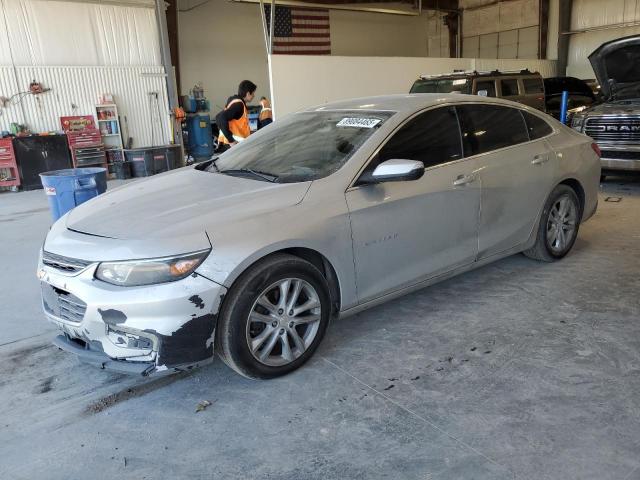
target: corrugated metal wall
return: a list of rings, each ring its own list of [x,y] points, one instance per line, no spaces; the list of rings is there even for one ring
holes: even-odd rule
[[[133,138],[134,146],[144,146],[166,144],[171,139],[165,78],[162,67],[14,67],[0,67],[0,95],[9,97],[20,92],[27,90],[30,82],[36,78],[52,91],[36,96],[26,95],[21,101],[17,96],[8,108],[0,109],[0,130],[9,130],[11,122],[26,124],[34,132],[60,130],[59,116],[94,114],[94,107],[101,93],[112,93],[118,106],[124,134]],[[154,91],[158,96],[157,102],[154,96]]]
[[[640,0],[574,0],[572,12],[571,27],[572,32],[580,32],[572,35],[570,41],[567,74],[581,78],[594,78],[593,70],[587,58],[590,53],[603,43],[614,39],[632,35],[640,34]]]
[[[159,41],[153,0],[124,0],[118,5],[90,2],[41,0],[0,0],[0,97],[13,98],[4,109],[0,104],[0,130],[9,130],[12,122],[24,124],[34,132],[60,130],[59,117],[69,115],[94,115],[100,93],[110,93],[114,95],[121,117],[124,136],[133,138],[133,146],[143,146],[167,144],[171,138],[166,82],[160,56]],[[32,80],[40,82],[52,91],[36,96],[19,94],[27,91]]]

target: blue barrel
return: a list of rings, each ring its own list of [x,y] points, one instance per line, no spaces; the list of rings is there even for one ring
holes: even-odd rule
[[[107,188],[107,174],[105,168],[77,168],[75,169],[68,169],[46,172],[40,174],[42,184],[48,199],[50,210],[54,222],[76,206],[81,204],[105,192]]]

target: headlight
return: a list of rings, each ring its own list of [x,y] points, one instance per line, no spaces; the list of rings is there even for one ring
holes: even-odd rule
[[[577,114],[576,114],[572,116],[571,123],[571,128],[581,132],[585,120],[585,116]]]
[[[195,270],[209,254],[210,249],[177,256],[143,260],[100,263],[94,276],[98,279],[111,284],[121,286],[138,286],[171,282],[185,278]]]

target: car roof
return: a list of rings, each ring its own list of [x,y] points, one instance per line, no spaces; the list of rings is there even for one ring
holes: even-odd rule
[[[401,94],[355,98],[333,102],[309,108],[305,111],[328,111],[341,110],[384,111],[403,112],[407,113],[417,111],[432,106],[450,103],[484,103],[503,104],[507,106],[523,108],[528,109],[524,105],[510,101],[494,97],[486,97],[454,93],[449,94],[441,93],[415,93],[411,94]]]
[[[496,70],[492,71],[456,71],[449,73],[437,74],[427,75],[429,74],[421,75],[417,80],[443,79],[444,78],[462,78],[485,77],[523,76],[524,77],[541,77],[540,72],[533,72],[526,69],[525,70],[503,71]]]

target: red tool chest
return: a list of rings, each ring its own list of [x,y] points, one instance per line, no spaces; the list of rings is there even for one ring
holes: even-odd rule
[[[15,186],[19,186],[21,182],[12,142],[12,138],[0,139],[0,187]]]
[[[70,117],[61,117],[61,122],[63,129],[67,135],[70,151],[71,149],[73,167],[75,168],[93,165],[99,165],[107,169],[107,161],[105,150],[100,131],[96,128],[93,116],[72,116]]]

